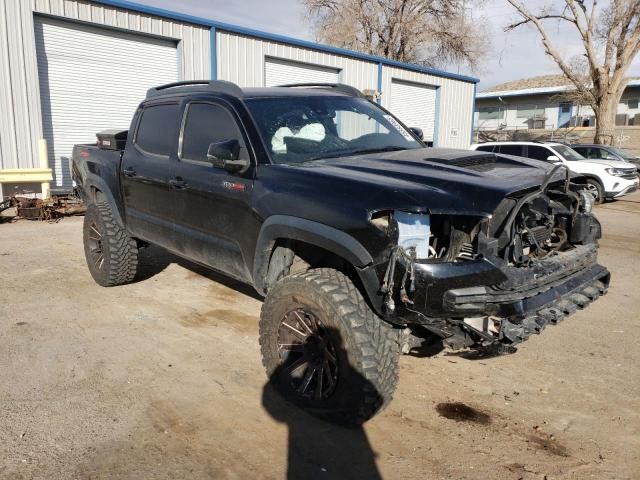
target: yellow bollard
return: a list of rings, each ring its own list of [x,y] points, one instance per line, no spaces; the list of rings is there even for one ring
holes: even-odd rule
[[[48,160],[47,139],[39,139],[38,144],[38,149],[40,168],[43,169],[49,169]],[[41,185],[42,198],[46,200],[49,196],[50,186],[49,182],[42,182]]]

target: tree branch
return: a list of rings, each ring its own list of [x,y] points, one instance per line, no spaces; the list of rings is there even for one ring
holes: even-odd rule
[[[521,4],[516,0],[507,0],[528,22],[533,24],[541,35],[543,44],[545,48],[545,52],[553,58],[556,63],[565,75],[575,86],[580,93],[593,99],[593,95],[585,85],[581,78],[577,76],[561,57],[559,53],[554,47],[540,19],[536,16],[532,14]],[[577,24],[577,19],[576,22],[571,22]],[[567,0],[568,2],[574,0]]]

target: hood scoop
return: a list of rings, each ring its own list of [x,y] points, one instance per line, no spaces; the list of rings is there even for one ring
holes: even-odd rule
[[[464,156],[452,158],[426,158],[425,161],[450,166],[458,167],[480,172],[485,172],[493,170],[496,166],[496,158],[494,154],[484,155],[479,155],[474,155]]]

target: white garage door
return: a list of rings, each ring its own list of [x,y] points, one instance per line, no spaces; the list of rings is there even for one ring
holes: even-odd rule
[[[71,186],[70,169],[70,158],[75,143],[94,143],[96,132],[109,128],[128,129],[133,114],[149,87],[178,80],[178,64],[176,43],[129,33],[45,18],[36,18],[35,33],[44,135],[48,142],[50,167],[54,168],[54,183],[51,188]]]
[[[330,68],[283,60],[271,58],[265,59],[265,86],[268,87],[296,83],[339,83],[339,70]]]
[[[392,84],[391,100],[389,110],[405,124],[409,127],[420,127],[423,131],[425,141],[433,141],[434,135],[436,100],[436,88],[431,86],[420,84],[400,81],[393,79]]]

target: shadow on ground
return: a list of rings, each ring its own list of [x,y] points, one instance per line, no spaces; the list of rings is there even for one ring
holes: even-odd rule
[[[382,399],[376,388],[349,364],[337,329],[325,328],[331,338],[338,361],[337,385],[324,400],[319,399],[327,384],[321,365],[327,365],[318,355],[308,355],[306,346],[296,357],[290,353],[280,355],[280,364],[275,368],[263,390],[262,403],[264,408],[275,420],[287,424],[288,430],[287,479],[381,479],[375,460],[375,455],[362,425],[357,422],[351,401],[362,402],[365,397],[375,404],[380,404]],[[322,418],[317,418],[300,409],[296,405],[303,407]],[[311,335],[304,344],[317,344]],[[339,423],[331,423],[322,419],[328,417]],[[306,397],[299,394],[301,390],[310,396]]]
[[[171,264],[176,264],[198,275],[202,276],[245,295],[258,300],[263,300],[256,291],[249,285],[231,278],[206,267],[197,264],[173,254],[162,248],[151,244],[150,246],[140,249],[138,271],[136,277],[135,282],[142,282],[151,278],[161,273]]]

